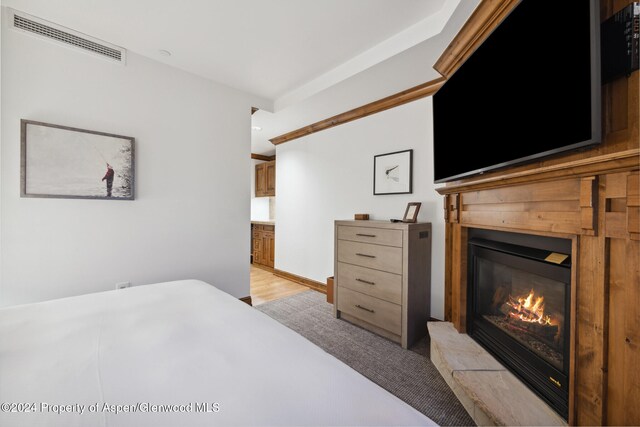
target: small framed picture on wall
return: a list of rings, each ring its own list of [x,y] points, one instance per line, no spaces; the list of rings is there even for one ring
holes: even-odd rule
[[[384,154],[374,156],[374,195],[403,194],[412,194],[412,163],[413,149],[407,150]]]

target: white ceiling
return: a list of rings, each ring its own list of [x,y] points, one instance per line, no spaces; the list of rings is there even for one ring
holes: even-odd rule
[[[252,153],[271,155],[275,153],[275,146],[270,143],[269,139],[342,113],[426,82],[441,76],[433,68],[434,64],[474,11],[480,0],[468,0],[456,1],[448,0],[438,13],[440,22],[432,22],[432,35],[424,40],[400,52],[301,100],[294,105],[285,107],[274,112],[259,110],[252,117],[252,125],[260,127],[261,131],[252,131]]]
[[[268,139],[422,83],[439,76],[432,68],[435,61],[475,8],[480,0],[104,0],[0,0],[1,4],[120,46],[139,54],[254,95],[259,111],[252,118],[252,124],[261,127],[262,131],[252,131],[252,153],[274,154],[275,148]],[[160,50],[171,51],[171,57],[161,56]]]
[[[447,0],[139,0],[3,0],[1,4],[120,46],[137,53],[264,98],[281,107],[288,106],[401,51],[426,38],[434,23],[428,20],[439,12]],[[169,50],[173,56],[164,57],[159,54],[160,49]]]

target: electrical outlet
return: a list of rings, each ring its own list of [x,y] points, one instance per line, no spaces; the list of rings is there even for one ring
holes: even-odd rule
[[[130,287],[131,286],[131,282],[120,282],[115,284],[115,289],[118,290]]]

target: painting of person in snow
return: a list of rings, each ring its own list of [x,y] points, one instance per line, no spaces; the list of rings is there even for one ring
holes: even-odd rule
[[[112,190],[113,182],[115,174],[114,170],[111,165],[107,162],[107,169],[106,173],[102,179],[102,181],[106,181],[107,198],[112,196]]]

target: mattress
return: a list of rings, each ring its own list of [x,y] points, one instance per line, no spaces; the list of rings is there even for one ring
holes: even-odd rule
[[[271,426],[350,425],[435,425],[431,420],[296,333],[231,296],[204,282],[187,280],[136,287],[0,309],[0,425],[5,426]]]

